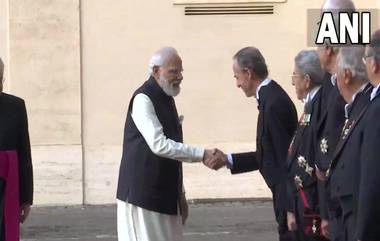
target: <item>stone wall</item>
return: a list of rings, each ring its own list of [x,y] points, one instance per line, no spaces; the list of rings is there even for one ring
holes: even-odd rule
[[[31,138],[35,181],[35,204],[75,204],[82,203],[82,160],[81,125],[81,75],[80,42],[79,0],[11,0],[9,4],[9,62],[10,84],[10,92],[25,99],[27,105]]]

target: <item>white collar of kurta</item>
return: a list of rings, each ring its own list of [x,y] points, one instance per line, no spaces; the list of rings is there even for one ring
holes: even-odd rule
[[[263,80],[257,88],[256,93],[256,99],[258,102],[259,98],[259,92],[261,88],[268,85],[271,81],[271,79],[267,78],[264,80]]]
[[[317,86],[315,87],[310,91],[309,92],[304,100],[304,105],[306,105],[312,101],[317,93],[321,87],[322,86]]]
[[[358,94],[363,91],[364,91],[364,90],[367,85],[367,83],[366,83],[362,85],[352,97],[351,102],[346,104],[345,107],[345,117],[348,118],[350,108],[353,102],[354,102],[357,95]]]
[[[371,93],[370,100],[372,101],[376,96],[378,88],[379,90],[380,85],[379,83],[376,87],[374,87]]]

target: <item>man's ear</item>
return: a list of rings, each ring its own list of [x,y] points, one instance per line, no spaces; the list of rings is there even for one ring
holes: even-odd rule
[[[370,67],[370,69],[373,73],[378,74],[379,74],[380,70],[380,63],[374,59],[374,60],[369,63]]]
[[[252,73],[250,69],[246,68],[244,68],[245,73],[248,75],[248,79],[251,80],[252,76]]]
[[[347,85],[350,84],[351,80],[353,76],[351,70],[347,69],[344,69],[344,77],[343,75],[344,79],[344,83]]]
[[[312,85],[310,76],[307,74],[304,76],[304,80],[306,85],[307,90],[310,90]]]
[[[248,75],[248,79],[251,80],[255,79],[255,73],[252,69],[246,68],[245,67],[245,71],[246,71]]]
[[[153,75],[159,75],[160,69],[160,67],[158,66],[153,66]]]

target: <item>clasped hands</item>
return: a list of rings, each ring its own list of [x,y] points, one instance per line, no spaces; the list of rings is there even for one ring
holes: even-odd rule
[[[227,155],[225,154],[220,150],[216,148],[212,149],[209,149],[205,150],[202,162],[203,162],[203,164],[211,169],[216,170],[217,170],[227,165],[228,164]]]

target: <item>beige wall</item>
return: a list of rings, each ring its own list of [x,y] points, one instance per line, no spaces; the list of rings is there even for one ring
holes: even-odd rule
[[[113,1],[112,5],[103,0],[82,1],[82,8],[83,98],[83,130],[85,157],[85,201],[93,203],[114,202],[120,158],[124,122],[129,99],[134,90],[147,78],[147,63],[151,54],[162,46],[176,46],[183,59],[185,72],[182,93],[176,100],[179,112],[185,116],[184,129],[185,142],[206,147],[218,147],[228,152],[253,150],[255,142],[257,110],[255,100],[245,98],[242,92],[235,87],[231,69],[231,57],[239,49],[248,45],[254,45],[260,48],[267,59],[272,76],[290,93],[300,109],[300,104],[295,100],[289,76],[292,71],[292,59],[301,48],[306,47],[306,8],[320,8],[322,1],[291,1],[281,4],[275,4],[275,15],[205,16],[184,16],[183,6],[173,6],[172,1],[139,0],[125,1]],[[188,196],[194,198],[259,197],[268,197],[269,193],[260,175],[254,173],[232,177],[226,170],[217,173],[204,168],[201,164],[185,165],[185,184]],[[357,7],[373,6],[374,0],[360,2]]]
[[[378,23],[380,23],[380,1],[377,1],[377,5],[376,8],[378,12],[378,20],[379,18]]]
[[[8,60],[9,40],[9,23],[8,18],[9,20],[8,11],[9,13],[8,8],[9,8],[8,4],[8,0],[0,0],[0,52],[0,56],[5,64],[6,65],[8,65]],[[4,89],[8,91],[9,85],[9,81],[6,81],[5,84]],[[8,78],[8,71],[6,68],[4,76],[7,80]]]
[[[270,75],[286,89],[301,110],[301,105],[295,98],[290,79],[293,58],[298,51],[306,47],[306,8],[320,8],[322,0],[294,1],[274,4],[275,15],[188,16],[184,16],[183,6],[174,6],[172,1],[142,0],[114,0],[111,5],[109,0],[0,0],[0,54],[9,60],[9,91],[24,98],[27,102],[29,115],[36,185],[36,204],[46,204],[111,203],[115,201],[115,195],[126,111],[131,94],[147,77],[147,64],[151,54],[160,47],[170,45],[177,48],[183,59],[185,72],[181,95],[176,98],[179,113],[185,116],[184,129],[185,143],[207,147],[218,147],[227,152],[253,150],[255,145],[257,110],[255,100],[246,98],[240,89],[236,89],[231,70],[231,57],[238,49],[253,44],[261,49],[269,65]],[[269,197],[269,192],[258,172],[232,177],[226,169],[219,172],[210,171],[199,164],[185,165],[185,184],[188,198]],[[362,0],[357,4],[359,8],[373,7],[380,2],[373,0]]]
[[[275,15],[221,16],[184,16],[182,6],[173,6],[171,1],[113,1],[112,6],[105,0],[82,1],[83,85],[84,127],[83,131],[85,151],[86,202],[114,202],[118,166],[120,161],[123,129],[127,106],[132,93],[147,77],[147,65],[150,55],[161,46],[175,46],[183,58],[185,71],[182,94],[177,98],[178,111],[185,116],[184,129],[185,142],[192,144],[209,147],[216,146],[226,151],[243,151],[252,150],[254,146],[257,111],[255,100],[245,98],[242,92],[236,88],[231,71],[231,57],[240,48],[249,45],[255,45],[261,49],[267,58],[272,76],[282,84],[289,92],[293,93],[289,81],[292,58],[301,46],[305,46],[306,13],[295,19],[293,8],[302,14],[308,7],[319,7],[321,2],[307,3],[303,1],[293,1],[275,6]],[[226,170],[218,173],[205,169],[201,164],[185,165],[185,179],[188,196],[192,198],[206,198],[268,196],[268,191],[258,173],[231,177]],[[267,26],[275,26],[276,31]]]
[[[10,92],[25,99],[27,106],[29,117],[35,179],[35,203],[41,204],[82,203],[82,163],[81,130],[80,55],[79,12],[79,0],[11,0],[9,4],[9,27],[10,45],[9,52]]]

